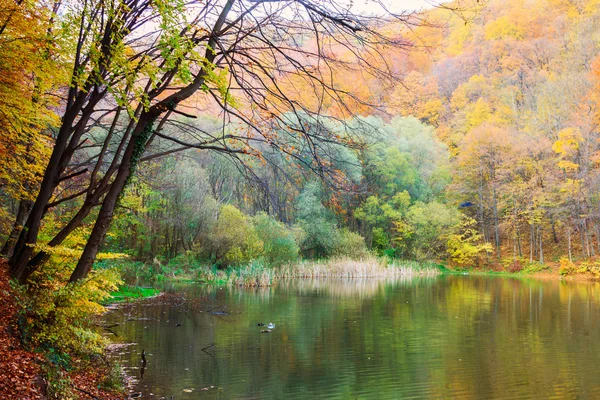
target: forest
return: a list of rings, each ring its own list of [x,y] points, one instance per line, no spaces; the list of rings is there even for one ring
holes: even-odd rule
[[[101,353],[105,342],[82,321],[102,311],[101,303],[125,284],[180,279],[216,282],[236,274],[244,285],[273,284],[278,275],[346,260],[462,271],[479,270],[513,273],[544,272],[560,275],[600,276],[600,0],[457,0],[419,11],[390,12],[378,0],[382,15],[359,12],[341,0],[308,1],[212,0],[0,0],[0,235],[3,264],[12,283],[27,347],[65,354]]]

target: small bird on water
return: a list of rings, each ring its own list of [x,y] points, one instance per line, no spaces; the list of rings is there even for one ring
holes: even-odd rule
[[[270,329],[274,329],[275,327],[275,325],[271,322],[266,326]]]

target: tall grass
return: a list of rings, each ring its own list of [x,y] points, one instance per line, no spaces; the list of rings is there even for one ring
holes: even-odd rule
[[[355,260],[347,258],[337,258],[321,261],[303,261],[299,263],[287,265],[280,268],[278,272],[279,277],[284,278],[356,278],[389,277],[420,275],[425,275],[432,276],[440,273],[439,269],[429,266],[424,265],[415,261],[395,261],[389,262],[385,259],[381,258],[370,257],[360,260]]]
[[[200,281],[219,284],[228,284],[247,287],[264,287],[274,285],[278,277],[275,269],[268,267],[261,261],[253,261],[245,266],[237,267],[229,267],[223,270],[212,268],[207,268],[199,270],[197,278]]]
[[[198,275],[198,279],[207,283],[228,284],[247,287],[262,287],[275,285],[278,280],[298,278],[344,278],[348,279],[386,277],[415,276],[434,276],[440,273],[439,269],[431,265],[427,265],[414,261],[390,261],[373,257],[369,257],[361,260],[355,260],[347,258],[337,258],[320,261],[304,261],[273,268],[260,261],[254,261],[243,267],[230,267],[224,270],[210,269],[201,269]]]

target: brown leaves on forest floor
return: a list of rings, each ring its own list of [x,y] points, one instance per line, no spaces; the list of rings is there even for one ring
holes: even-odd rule
[[[0,399],[24,400],[29,399],[44,399],[46,384],[42,368],[45,359],[41,354],[25,350],[19,338],[19,332],[17,322],[18,307],[12,293],[9,282],[8,266],[5,260],[0,259]],[[92,364],[77,360],[73,360],[76,367],[68,374],[72,382],[74,392],[79,395],[81,399],[101,399],[105,400],[124,399],[125,395],[112,393],[98,388],[110,371],[110,366],[106,362],[98,361]]]
[[[44,382],[42,376],[41,366],[42,358],[39,354],[24,350],[18,337],[17,314],[18,309],[9,284],[8,268],[5,260],[0,260],[0,376],[0,399],[44,399],[43,392]]]

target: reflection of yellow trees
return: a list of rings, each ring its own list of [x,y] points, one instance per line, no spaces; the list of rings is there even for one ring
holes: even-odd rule
[[[352,398],[356,397],[409,398],[415,397],[476,399],[487,398],[572,398],[581,393],[593,399],[600,391],[595,370],[600,352],[599,285],[552,281],[548,282],[525,279],[443,275],[434,278],[366,279],[300,279],[286,281],[274,288],[260,290],[229,287],[219,289],[195,288],[197,294],[242,312],[234,318],[218,318],[204,314],[191,315],[177,332],[179,341],[186,344],[182,350],[173,345],[172,330],[148,328],[147,320],[128,327],[132,338],[148,349],[152,346],[143,340],[158,341],[161,349],[181,353],[175,364],[194,371],[194,379],[185,382],[190,386],[198,386],[198,382],[222,385],[230,397],[264,397],[275,398],[290,396]],[[213,356],[188,354],[187,342],[217,343]],[[173,386],[185,378],[168,369],[161,379]],[[277,325],[272,334],[260,334],[256,323],[271,321]],[[162,308],[157,313],[173,321],[180,317]]]
[[[292,290],[300,294],[313,294],[326,295],[338,299],[346,299],[350,300],[355,299],[361,300],[373,297],[379,294],[384,293],[386,289],[394,288],[400,286],[412,286],[419,282],[429,281],[433,284],[433,276],[425,276],[404,275],[397,277],[384,277],[347,279],[343,278],[315,279],[293,279],[280,282],[278,287],[287,290]]]

